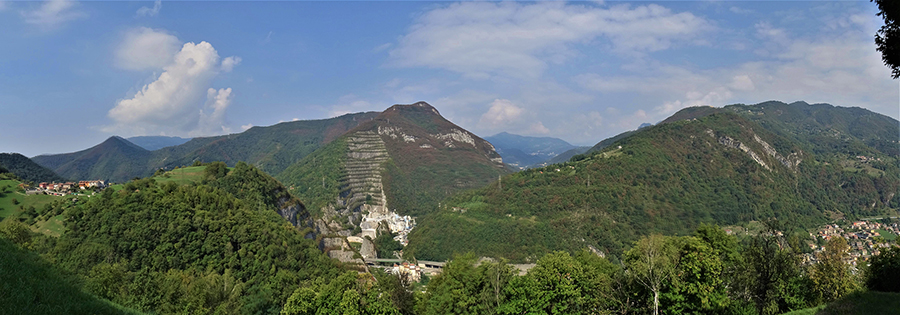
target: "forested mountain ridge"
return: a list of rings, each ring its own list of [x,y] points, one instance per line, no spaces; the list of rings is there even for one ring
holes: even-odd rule
[[[278,312],[290,293],[305,281],[324,277],[329,278],[339,273],[339,265],[319,251],[317,243],[307,237],[310,229],[301,225],[296,228],[278,214],[291,207],[296,210],[294,221],[303,222],[307,216],[300,201],[289,196],[278,182],[248,164],[240,163],[229,173],[221,163],[212,163],[207,169],[213,168],[200,183],[181,185],[172,182],[158,183],[152,178],[129,181],[119,190],[107,189],[97,196],[75,201],[61,200],[36,211],[34,219],[40,220],[61,215],[66,229],[59,238],[25,233],[17,241],[20,246],[36,251],[59,267],[80,277],[86,292],[124,306],[151,313],[273,314]],[[2,224],[10,226],[23,225],[16,220],[9,219]]]
[[[97,179],[123,182],[135,177],[144,177],[152,174],[150,163],[152,159],[152,153],[118,136],[113,136],[101,143],[88,149],[72,153],[53,155],[42,155],[31,158],[34,162],[53,170],[62,176],[74,180],[90,180]]]
[[[0,153],[0,169],[5,169],[27,182],[32,182],[36,183],[45,182],[64,182],[66,179],[58,175],[51,170],[36,163],[23,155],[16,153]]]
[[[731,111],[757,123],[777,134],[795,141],[807,150],[819,155],[830,156],[834,154],[864,155],[883,154],[900,158],[900,143],[898,139],[900,132],[900,122],[890,117],[857,107],[840,107],[827,104],[809,104],[805,102],[796,102],[789,104],[776,101],[769,101],[754,105],[734,104],[722,108],[706,107],[685,108],[662,122],[664,123],[700,117],[721,111]]]
[[[570,162],[533,169],[505,176],[500,183],[456,195],[429,218],[424,218],[410,236],[410,245],[405,249],[420,259],[443,259],[456,252],[474,251],[478,255],[503,257],[521,261],[530,261],[551,250],[576,250],[587,247],[615,254],[639,236],[652,233],[683,234],[702,222],[733,224],[775,216],[804,226],[823,222],[828,214],[865,216],[900,207],[900,173],[895,156],[879,155],[880,160],[861,161],[851,152],[843,153],[843,159],[865,165],[833,163],[820,159],[816,149],[733,111],[715,109],[704,115],[687,116],[618,136],[618,140],[601,142],[603,149],[574,157]]]
[[[124,182],[132,178],[149,176],[161,168],[170,169],[179,166],[191,165],[195,161],[222,161],[232,166],[242,160],[257,167],[270,174],[280,173],[284,168],[355,127],[360,123],[376,116],[377,112],[346,114],[328,119],[285,122],[265,127],[253,127],[241,133],[220,136],[194,138],[182,144],[149,151],[119,137],[113,137],[92,148],[74,153],[36,156],[32,160],[55,171],[65,177],[77,180],[92,179],[109,179],[115,182]]]

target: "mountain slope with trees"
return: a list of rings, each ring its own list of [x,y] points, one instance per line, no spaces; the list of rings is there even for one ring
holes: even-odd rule
[[[867,142],[847,136],[833,151],[809,143],[801,132],[787,133],[783,130],[811,130],[796,122],[785,122],[782,130],[758,123],[727,107],[701,115],[683,115],[687,119],[674,119],[662,124],[641,129],[604,145],[602,149],[574,157],[570,162],[515,173],[490,186],[456,195],[429,218],[422,218],[419,225],[410,235],[410,244],[405,251],[419,259],[442,260],[457,252],[473,251],[479,255],[503,257],[519,261],[531,261],[552,250],[574,250],[589,248],[618,255],[625,246],[639,236],[654,233],[673,235],[683,234],[704,221],[727,225],[774,217],[805,226],[821,223],[830,215],[859,216],[894,212],[900,205],[900,173],[895,156],[872,147],[869,151],[845,150]],[[843,117],[842,121],[891,121],[867,111],[858,117]],[[897,142],[898,133],[892,139],[877,132],[867,138],[873,144]],[[861,161],[856,155],[865,152],[878,160]],[[868,135],[847,124],[847,134]],[[749,108],[759,110],[769,105],[761,104]],[[820,137],[813,132],[806,132],[807,137]],[[832,124],[834,130],[844,130],[837,124]]]
[[[58,175],[51,170],[38,164],[24,156],[17,153],[0,153],[0,168],[8,170],[0,173],[11,172],[24,181],[37,183],[44,182],[64,182],[66,179]]]
[[[318,213],[327,208],[337,212],[330,215],[346,218],[343,229],[352,229],[359,224],[363,212],[395,210],[402,215],[419,215],[432,212],[442,200],[456,192],[483,186],[509,172],[490,143],[444,119],[435,108],[423,101],[410,105],[393,105],[373,120],[366,122],[275,176],[300,198],[307,201],[311,212]]]

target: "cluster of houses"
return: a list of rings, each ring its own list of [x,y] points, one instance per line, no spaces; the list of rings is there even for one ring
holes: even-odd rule
[[[41,182],[36,188],[37,192],[56,193],[65,193],[97,187],[102,189],[108,187],[108,182],[101,180],[92,180],[90,181],[69,182],[61,183],[57,183],[53,182],[49,183],[45,182]]]
[[[866,163],[870,162],[881,161],[881,158],[869,157],[863,155],[859,155],[857,156],[856,156],[859,161]]]
[[[880,222],[870,221],[856,221],[845,227],[842,227],[837,224],[829,224],[818,230],[815,234],[811,233],[811,236],[823,240],[829,240],[835,237],[841,237],[846,239],[850,248],[850,264],[856,267],[859,262],[865,262],[873,255],[879,254],[881,249],[892,246],[889,242],[878,241],[876,238],[885,239],[886,235],[882,235],[879,231],[885,231],[893,236],[900,235],[900,224],[896,223],[885,224]],[[809,245],[814,252],[811,254],[805,255],[804,260],[809,263],[815,263],[818,259],[818,253],[824,251],[824,246],[811,243]]]
[[[398,275],[406,275],[410,281],[415,282],[420,282],[421,278],[424,268],[418,265],[407,263],[409,262],[403,262],[400,264],[394,264],[393,267],[389,268],[388,271],[393,274]]]

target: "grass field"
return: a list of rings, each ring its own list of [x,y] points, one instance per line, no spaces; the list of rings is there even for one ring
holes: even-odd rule
[[[65,231],[65,227],[63,223],[63,215],[57,215],[45,221],[38,221],[32,226],[32,230],[39,233],[55,237],[59,237]]]
[[[153,177],[156,182],[161,184],[171,182],[182,185],[202,182],[206,166],[193,166],[191,167],[185,167],[166,172],[162,175]],[[229,173],[234,167],[228,167]]]
[[[173,182],[181,185],[194,183],[202,181],[203,177],[203,173],[206,167],[204,166],[197,166],[195,167],[189,167],[181,168],[166,172],[164,175],[156,176],[153,177],[158,184]]]
[[[898,238],[898,235],[897,235],[885,230],[877,229],[879,230],[876,230],[880,235],[882,237],[887,241],[891,242]]]
[[[19,209],[21,205],[27,208],[32,205],[37,209],[41,209],[44,205],[63,197],[48,195],[26,195],[15,191],[15,187],[20,183],[18,181],[6,180],[2,180],[0,183],[0,191],[3,191],[3,187],[10,186],[13,188],[7,190],[0,199],[0,218],[3,218],[15,215],[21,212]],[[14,204],[12,199],[16,199],[20,204]]]
[[[828,304],[806,309],[790,312],[782,315],[839,315],[900,314],[900,293],[893,293],[870,291],[865,292],[858,292]]]

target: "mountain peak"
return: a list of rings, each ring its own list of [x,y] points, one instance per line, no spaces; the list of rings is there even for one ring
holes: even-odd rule
[[[112,136],[106,140],[96,147],[106,148],[111,146],[116,147],[127,147],[135,150],[144,151],[149,151],[131,142],[126,139],[119,136]]]
[[[424,101],[419,101],[412,104],[396,104],[388,108],[385,113],[396,111],[408,112],[412,111],[417,112],[430,112],[436,115],[441,116],[437,109],[428,103]]]

